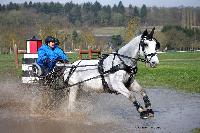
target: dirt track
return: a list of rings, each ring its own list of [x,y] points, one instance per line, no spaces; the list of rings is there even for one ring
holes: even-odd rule
[[[39,104],[41,99],[40,88],[22,88],[17,81],[10,80],[0,82],[0,131],[4,133],[53,133],[57,132],[62,133],[75,133],[80,132],[95,133],[106,133],[110,132],[116,133],[120,133],[124,132],[128,133],[139,132],[165,132],[186,133],[191,132],[192,129],[196,128],[200,128],[200,94],[188,94],[165,89],[146,89],[152,102],[153,108],[155,112],[155,118],[144,120],[140,119],[138,114],[132,104],[127,99],[120,95],[100,94],[93,94],[89,95],[85,94],[79,100],[77,104],[77,111],[73,113],[68,113],[65,108],[65,106],[60,107],[59,109],[50,111],[46,110],[42,112]]]

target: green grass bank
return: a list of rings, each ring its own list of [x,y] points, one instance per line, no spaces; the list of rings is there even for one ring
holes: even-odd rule
[[[137,77],[136,77],[141,84],[146,87],[153,86],[161,86],[169,88],[174,88],[178,90],[183,90],[187,92],[196,92],[200,93],[200,52],[186,52],[182,53],[176,52],[171,52],[167,53],[163,53],[159,54],[158,55],[160,61],[160,64],[155,69],[144,67],[143,63],[139,63],[139,68]]]

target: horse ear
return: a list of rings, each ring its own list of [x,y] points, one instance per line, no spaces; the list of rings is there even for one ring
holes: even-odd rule
[[[155,47],[156,50],[160,49],[160,44],[157,40],[156,43],[156,49]]]
[[[147,28],[143,33],[142,36],[147,36],[148,34]]]
[[[151,40],[153,38],[153,34],[154,34],[155,27],[154,27],[151,32],[148,36]]]

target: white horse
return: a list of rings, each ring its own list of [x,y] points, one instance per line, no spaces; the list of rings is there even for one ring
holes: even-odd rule
[[[137,71],[137,61],[139,60],[143,61],[151,67],[155,67],[159,62],[156,52],[156,50],[159,46],[159,42],[154,38],[153,39],[154,27],[149,35],[146,29],[143,34],[134,38],[127,44],[120,49],[116,53],[112,53],[106,56],[99,60],[79,60],[73,63],[71,68],[67,68],[64,73],[64,80],[67,85],[69,89],[68,109],[73,110],[78,90],[81,89],[88,91],[105,92],[121,94],[128,98],[133,103],[137,110],[140,114],[141,118],[148,118],[149,116],[153,116],[154,112],[150,108],[151,104],[149,99],[145,91],[138,83],[134,78]],[[137,101],[135,97],[131,91],[140,92],[143,98],[145,105],[144,109]],[[140,58],[144,56],[144,59]]]

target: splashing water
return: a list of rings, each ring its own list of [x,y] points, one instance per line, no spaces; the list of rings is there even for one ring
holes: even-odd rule
[[[48,88],[44,88],[37,86],[31,86],[21,85],[19,80],[8,78],[0,82],[0,126],[1,132],[29,133],[62,132],[98,132],[96,133],[103,132],[143,132],[191,132],[192,129],[200,127],[200,94],[189,94],[163,89],[146,89],[152,102],[153,108],[155,111],[155,117],[151,119],[145,120],[140,119],[139,115],[136,111],[134,106],[127,99],[121,95],[102,94],[94,93],[80,92],[76,106],[75,112],[71,113],[67,110],[67,95],[62,91],[57,92],[48,90]]]

